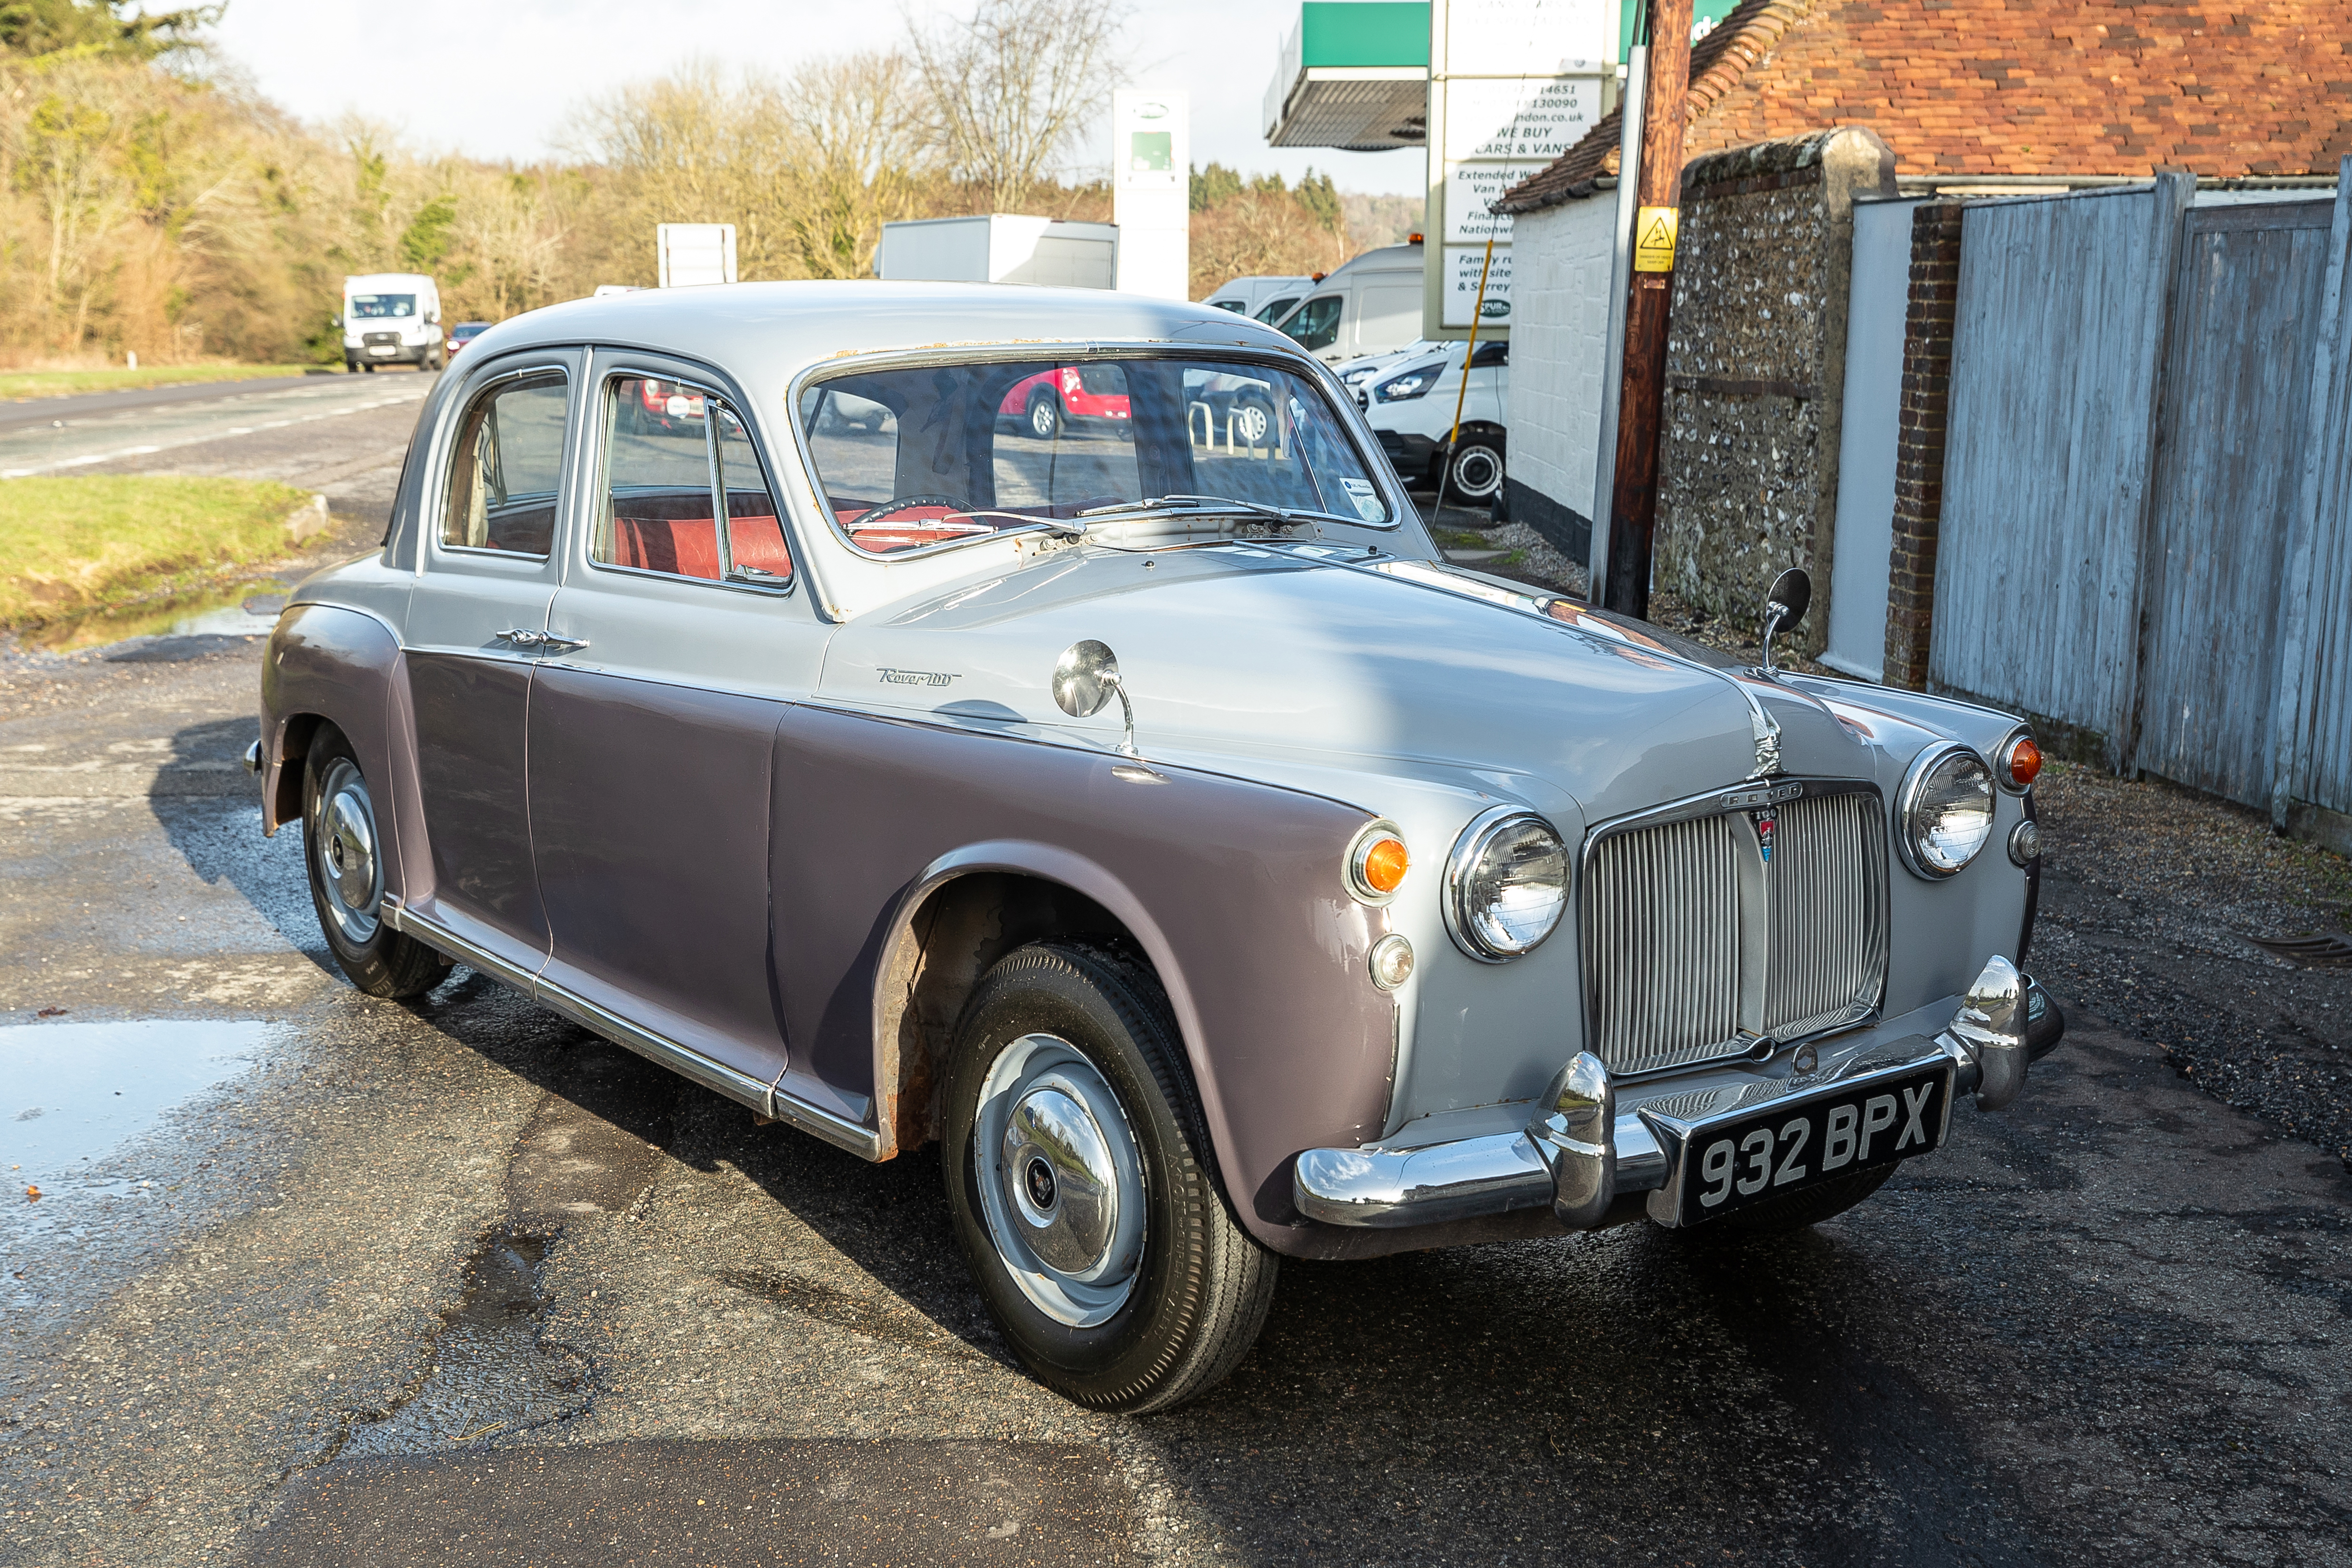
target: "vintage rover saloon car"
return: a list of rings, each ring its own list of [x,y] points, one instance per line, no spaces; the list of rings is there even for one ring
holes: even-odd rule
[[[424,407],[383,549],[319,574],[292,596],[268,647],[258,745],[267,828],[300,819],[316,908],[342,969],[372,994],[417,994],[461,963],[753,1110],[877,1162],[940,1141],[948,1205],[978,1287],[1025,1364],[1075,1401],[1133,1412],[1190,1398],[1232,1369],[1264,1321],[1281,1255],[1328,1259],[1642,1222],[1700,1235],[1800,1227],[1846,1209],[1946,1137],[1954,1102],[2005,1103],[2061,1021],[2020,973],[2034,912],[2036,750],[2012,718],[1928,697],[1745,667],[1642,626],[1445,563],[1341,386],[1282,336],[1226,311],[1099,292],[846,282],[652,291],[540,310],[483,333]],[[1011,391],[1062,376],[1126,407],[1120,421],[1034,420]]]

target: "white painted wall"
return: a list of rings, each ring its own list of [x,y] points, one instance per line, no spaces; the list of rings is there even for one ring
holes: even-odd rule
[[[1613,191],[1518,216],[1514,230],[1515,268],[1508,431],[1510,477],[1589,519],[1595,515],[1593,489],[1599,445],[1615,208]]]
[[[1911,221],[1919,199],[1859,202],[1855,206],[1840,462],[1829,608],[1829,641],[1822,663],[1874,682],[1882,681],[1891,576],[1890,562],[1910,259]]]

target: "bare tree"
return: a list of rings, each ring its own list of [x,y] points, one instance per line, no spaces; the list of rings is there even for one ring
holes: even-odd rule
[[[788,135],[789,178],[779,190],[785,219],[802,266],[811,277],[853,278],[866,273],[884,222],[910,213],[927,161],[923,119],[909,105],[916,98],[913,66],[903,54],[877,52],[814,62],[795,71],[779,107]]]
[[[908,22],[913,64],[926,91],[937,144],[954,176],[981,187],[995,211],[1017,210],[1085,132],[1085,117],[1127,78],[1118,45],[1129,16],[1129,0],[977,0],[970,16],[926,29]]]

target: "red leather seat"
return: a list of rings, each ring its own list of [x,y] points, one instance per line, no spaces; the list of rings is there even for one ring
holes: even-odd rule
[[[613,521],[613,542],[615,564],[713,581],[721,575],[711,518],[650,518],[616,516]],[[730,519],[730,542],[735,564],[758,569],[777,580],[789,580],[793,569],[779,521],[774,515],[740,515]]]

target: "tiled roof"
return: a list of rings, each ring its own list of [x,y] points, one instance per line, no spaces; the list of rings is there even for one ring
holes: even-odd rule
[[[1685,157],[1841,125],[1869,126],[1889,143],[1903,174],[2146,175],[2163,166],[2206,175],[2329,174],[2352,148],[2352,0],[2271,0],[2260,6],[2159,0],[1747,0],[1695,47]],[[1612,113],[1548,168],[1506,193],[1497,209],[1526,212],[1590,194],[1599,178],[1616,174],[1619,120]]]

